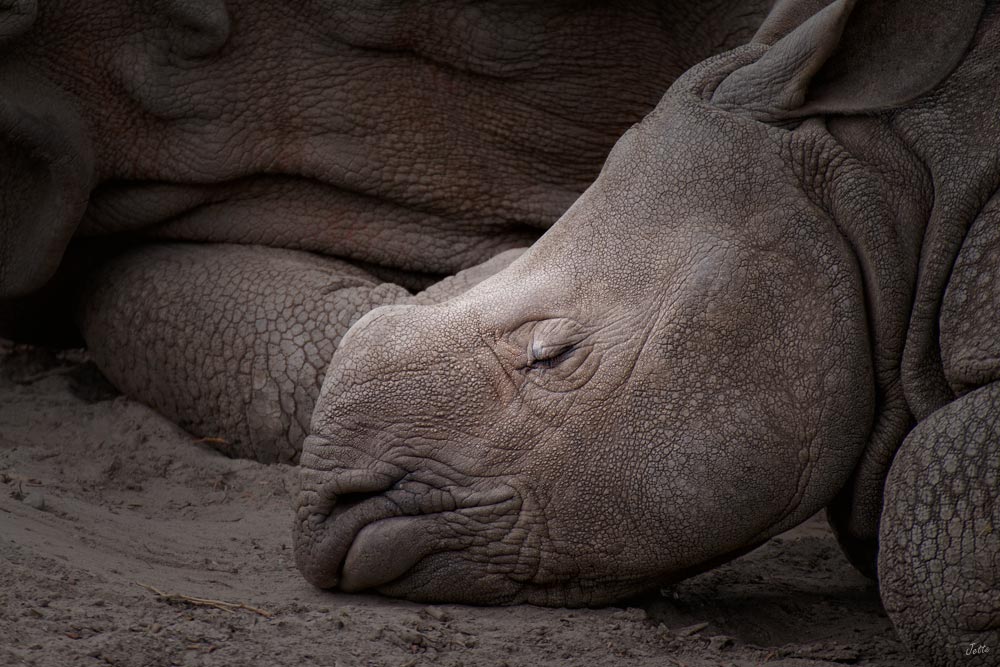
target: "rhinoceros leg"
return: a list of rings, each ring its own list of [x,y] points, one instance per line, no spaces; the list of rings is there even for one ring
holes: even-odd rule
[[[926,656],[933,665],[997,664],[1000,653],[1000,383],[994,383],[967,394],[929,416],[912,431],[897,454],[888,477],[880,535],[879,576],[883,602],[901,636],[918,654]]]
[[[145,402],[197,435],[222,439],[220,447],[227,454],[267,461],[294,461],[328,363],[341,337],[354,322],[373,307],[396,303],[410,296],[403,288],[382,282],[348,263],[307,253],[253,246],[172,244],[139,247],[111,260],[88,279],[77,313],[81,329],[96,364],[123,392]]]
[[[221,440],[217,446],[226,454],[266,461],[296,461],[329,360],[348,327],[376,306],[405,303],[433,303],[462,292],[510,263],[521,251],[508,251],[484,263],[448,278],[413,296],[400,286],[384,282],[345,261],[297,251],[245,245],[160,244],[133,248],[105,263],[88,278],[77,308],[80,329],[95,361],[108,378],[126,394],[143,401],[196,434]]]

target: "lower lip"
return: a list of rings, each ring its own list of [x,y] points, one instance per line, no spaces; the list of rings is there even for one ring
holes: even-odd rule
[[[421,560],[439,549],[433,532],[434,514],[415,517],[398,517],[386,519],[365,526],[355,538],[345,558],[340,581],[340,588],[346,592],[356,592],[384,585],[402,576]]]

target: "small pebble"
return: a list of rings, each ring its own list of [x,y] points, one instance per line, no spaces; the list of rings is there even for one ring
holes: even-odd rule
[[[23,499],[24,503],[33,508],[39,510],[46,510],[46,502],[44,497],[42,494],[35,492],[28,492]]]
[[[408,645],[424,645],[424,638],[422,634],[417,631],[407,628],[400,628],[396,630],[398,638]]]
[[[734,644],[732,638],[724,635],[711,636],[709,640],[709,650],[714,651],[720,651]]]
[[[629,608],[614,612],[610,617],[616,620],[633,621],[642,621],[647,618],[647,614],[643,609],[633,608]]]
[[[439,622],[443,623],[450,620],[450,615],[444,610],[437,607],[428,606],[423,610],[426,615]]]

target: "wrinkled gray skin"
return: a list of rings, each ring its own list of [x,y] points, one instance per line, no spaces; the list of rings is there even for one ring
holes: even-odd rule
[[[239,140],[225,133],[261,123],[245,106],[189,106],[201,97],[156,96],[155,115],[178,134],[154,138],[128,157],[149,170],[92,198],[83,223],[91,232],[159,222],[153,233],[163,238],[238,241],[323,251],[340,260],[258,246],[147,246],[113,259],[88,280],[80,310],[83,333],[112,380],[199,431],[216,424],[236,453],[288,459],[310,413],[313,419],[301,453],[302,487],[295,530],[298,567],[316,586],[378,591],[411,599],[484,603],[601,604],[732,558],[826,506],[847,552],[862,568],[877,568],[885,607],[916,654],[937,665],[995,664],[1000,651],[1000,462],[1000,324],[998,192],[1000,185],[1000,9],[995,2],[863,1],[779,1],[752,43],[700,63],[675,82],[654,112],[620,139],[594,183],[528,252],[510,251],[414,296],[374,275],[419,283],[412,273],[450,273],[533,238],[507,222],[538,228],[576,196],[584,165],[567,178],[564,143],[582,135],[557,131],[564,114],[532,115],[538,132],[527,132],[498,99],[467,94],[439,103],[449,122],[420,134],[429,114],[420,107],[406,136],[388,132],[366,152],[364,113],[316,138],[275,140],[289,118]],[[517,35],[547,35],[515,20],[508,41],[477,63],[492,80],[531,58],[508,55]],[[526,172],[470,138],[524,138],[510,156],[533,150]],[[280,90],[254,98],[306,122],[315,108]],[[431,94],[448,70],[410,85],[395,114]],[[253,84],[294,87],[298,68],[290,67]],[[247,170],[310,175],[306,184],[269,176],[238,180]],[[568,86],[579,113],[601,88]],[[305,201],[287,194],[298,187],[317,188]],[[358,30],[355,45],[387,32]],[[314,389],[336,347],[315,407]],[[480,99],[467,117],[453,106]],[[477,35],[472,20],[449,29]],[[462,119],[491,131],[470,135]],[[350,67],[352,77],[385,64]]]
[[[341,334],[373,306],[408,301],[413,291],[537,239],[589,185],[618,136],[652,109],[677,75],[706,57],[750,40],[771,0],[648,0],[638,1],[429,0],[293,2],[197,0],[20,1],[0,3],[0,335],[38,340],[63,337],[75,291],[85,288],[77,320],[97,362],[115,383],[200,435],[223,438],[226,452],[265,460],[296,461],[324,374]],[[438,299],[455,292],[492,269],[481,269],[433,290]],[[150,240],[199,242],[193,245],[150,244]]]
[[[1000,182],[1000,6],[903,1],[855,3],[839,0],[822,9],[783,2],[752,44],[701,63],[676,81],[654,112],[620,139],[594,184],[536,244],[506,268],[457,297],[435,305],[400,305],[372,310],[348,332],[331,363],[303,450],[296,545],[299,568],[317,586],[376,591],[413,599],[482,603],[601,604],[710,566],[758,544],[827,505],[843,542],[858,565],[873,567],[878,540],[878,574],[885,606],[914,653],[937,665],[969,664],[968,650],[989,647],[975,659],[994,665],[1000,650],[1000,463],[1000,306],[997,199]]]

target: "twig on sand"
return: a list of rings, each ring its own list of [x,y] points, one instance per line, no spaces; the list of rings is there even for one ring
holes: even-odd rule
[[[193,444],[220,444],[224,445],[229,444],[224,438],[218,437],[204,437],[193,440]]]
[[[169,602],[178,602],[192,605],[212,607],[226,611],[231,613],[238,610],[245,610],[258,614],[267,618],[271,618],[273,614],[265,610],[242,603],[234,603],[218,600],[194,597],[181,594],[171,593],[164,592],[150,585],[139,582],[133,582],[140,586],[154,593],[159,599]]]

